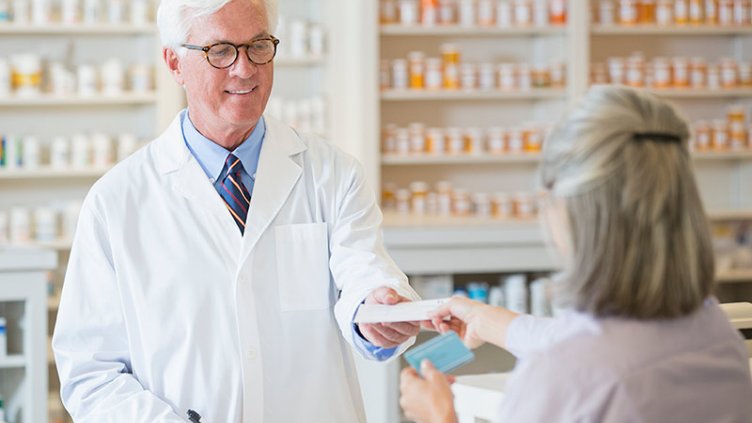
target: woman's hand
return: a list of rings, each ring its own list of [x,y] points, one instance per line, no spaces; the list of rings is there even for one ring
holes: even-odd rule
[[[496,307],[461,297],[453,297],[428,316],[432,319],[432,323],[442,334],[450,330],[454,331],[460,336],[467,347],[473,349],[487,342],[503,348],[505,346],[506,330],[509,324],[518,314],[500,307]],[[445,321],[445,317],[450,317],[450,321]]]
[[[411,367],[405,368],[401,373],[400,389],[401,391],[400,404],[404,411],[406,417],[419,423],[456,423],[453,401],[453,396],[450,386],[454,381],[453,377],[447,376],[435,369],[429,360],[425,359],[421,364],[421,371],[423,378]]]

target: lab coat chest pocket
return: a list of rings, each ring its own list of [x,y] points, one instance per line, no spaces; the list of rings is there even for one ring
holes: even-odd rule
[[[306,224],[282,225],[275,227],[276,249],[276,258],[280,305],[282,311],[307,310],[327,309],[331,306],[328,237],[326,223],[310,223]]]

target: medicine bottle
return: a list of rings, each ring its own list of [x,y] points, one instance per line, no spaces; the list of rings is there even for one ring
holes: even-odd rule
[[[532,195],[528,193],[521,192],[514,195],[515,214],[517,218],[522,219],[530,219],[535,216],[534,199]]]
[[[690,86],[693,88],[704,88],[706,85],[706,79],[707,67],[705,59],[701,57],[693,57],[690,62]]]
[[[495,65],[489,63],[483,63],[478,66],[478,87],[480,90],[489,91],[494,89],[496,85]]]
[[[532,76],[532,86],[535,88],[546,88],[551,85],[551,81],[550,72],[547,66],[541,65],[534,65],[531,72]]]
[[[487,130],[488,151],[492,154],[503,154],[505,151],[505,136],[504,129],[499,127],[492,127]]]
[[[748,87],[752,85],[752,63],[744,61],[737,64],[738,70],[738,82],[741,86]]]
[[[454,127],[450,127],[446,129],[446,139],[449,153],[455,155],[461,154],[465,152],[465,142],[464,137],[460,128]]]
[[[549,26],[549,9],[548,0],[532,0],[532,21],[535,26],[540,27],[544,27]]]
[[[482,131],[478,128],[472,127],[466,129],[465,134],[465,152],[468,154],[478,155],[483,154],[484,150],[483,142],[483,138]]]
[[[472,198],[475,208],[475,213],[477,217],[483,218],[487,218],[491,217],[492,211],[491,201],[490,196],[486,193],[479,192],[473,194]]]
[[[418,24],[419,14],[419,8],[417,0],[400,0],[399,5],[400,24],[406,26],[410,26]]]
[[[428,184],[420,181],[410,183],[412,213],[419,215],[422,215],[426,213],[426,203],[428,192]]]
[[[397,146],[396,135],[397,128],[396,124],[390,124],[392,123],[386,125],[382,132],[382,152],[386,155],[395,154],[397,150]]]
[[[531,69],[529,65],[525,63],[522,63],[517,66],[517,79],[518,89],[522,91],[529,91],[532,87],[532,78]]]
[[[637,0],[619,0],[618,19],[619,23],[623,25],[633,25],[637,23],[638,14],[637,7]]]
[[[711,128],[707,121],[702,120],[695,123],[695,131],[694,143],[696,150],[701,151],[706,151],[710,149],[712,143]]]
[[[396,208],[397,213],[404,215],[410,214],[410,210],[411,196],[410,191],[406,189],[398,189],[395,194]]]
[[[437,197],[437,210],[440,215],[448,216],[452,214],[452,186],[451,182],[445,181],[440,181],[436,183]]]
[[[495,23],[494,0],[478,0],[478,25],[483,26],[493,26]]]
[[[475,90],[477,85],[476,72],[476,65],[469,63],[464,63],[460,65],[461,83],[461,88],[464,90]]]
[[[689,7],[688,0],[674,0],[674,22],[678,25],[686,25],[689,21]]]
[[[458,89],[460,86],[460,72],[459,68],[460,58],[460,53],[456,45],[452,44],[443,44],[440,48],[442,57],[443,67],[443,85],[445,89],[452,90]]]
[[[382,190],[382,201],[381,205],[383,209],[387,210],[392,211],[396,209],[396,195],[395,197],[396,189],[396,185],[392,183],[385,183]]]
[[[425,129],[425,125],[421,123],[411,123],[408,128],[410,136],[410,153],[415,154],[420,154],[425,153],[426,149]]]
[[[713,149],[718,150],[727,150],[729,142],[728,137],[728,131],[727,122],[721,119],[713,120],[712,129],[712,145]]]
[[[508,135],[509,136],[507,145],[509,152],[514,153],[522,153],[524,149],[524,135],[523,131],[519,128],[510,128]]]
[[[750,0],[734,0],[734,24],[739,25],[748,25],[750,22]]]
[[[506,63],[498,65],[499,89],[503,91],[513,91],[517,89],[517,83],[515,75],[515,64]]]
[[[396,90],[404,90],[408,88],[409,84],[409,78],[408,65],[406,59],[397,59],[392,61],[392,75],[391,80],[392,84],[392,88]]]
[[[513,0],[498,0],[496,4],[496,19],[495,19],[497,27],[503,28],[507,28],[513,25]]]
[[[426,61],[425,84],[426,89],[433,90],[438,90],[442,89],[443,85],[442,59],[438,58],[427,58]]]
[[[508,194],[504,193],[495,193],[492,199],[492,214],[494,218],[503,219],[510,219],[513,215],[513,204],[511,198]]]
[[[538,128],[533,126],[529,126],[524,132],[525,151],[529,153],[540,153],[541,149],[542,149],[543,137],[542,131]]]
[[[612,84],[624,84],[625,80],[625,66],[624,59],[619,57],[611,57],[607,59],[608,66],[609,82]]]
[[[476,0],[459,0],[459,25],[465,27],[473,27],[477,24],[476,9]]]
[[[744,106],[736,105],[738,106],[733,106],[728,109],[727,116],[729,135],[729,140],[730,148],[739,150],[746,144],[746,115]]]
[[[456,24],[456,10],[455,8],[456,4],[455,0],[439,0],[439,23],[443,25],[451,25]]]
[[[615,12],[613,0],[600,0],[598,4],[598,20],[600,24],[606,26],[615,24]]]
[[[662,26],[669,26],[674,24],[674,5],[673,0],[658,0],[656,12],[656,21],[657,25]]]
[[[440,155],[445,154],[446,150],[446,142],[443,128],[432,127],[427,130],[426,145],[426,151],[430,154],[436,155]]]
[[[425,86],[425,56],[423,52],[417,51],[413,51],[408,54],[408,58],[410,89],[423,89]]]
[[[698,25],[703,23],[704,19],[704,7],[703,0],[689,0],[689,22],[694,25]]]
[[[379,5],[380,15],[380,23],[383,25],[395,24],[397,22],[398,10],[397,4],[396,0],[381,0]]]
[[[549,6],[550,20],[551,25],[562,25],[566,23],[567,17],[567,8],[565,0],[550,0]]]
[[[400,128],[395,131],[396,147],[396,154],[401,156],[405,156],[409,155],[411,150],[410,145],[410,134],[407,128]]]
[[[717,64],[711,64],[707,66],[706,82],[707,88],[713,89],[717,89],[721,87],[721,83],[720,68]]]
[[[738,77],[736,64],[734,60],[729,58],[722,58],[720,63],[721,81],[721,88],[733,88],[737,86],[738,82]]]
[[[626,72],[626,85],[633,87],[640,88],[644,86],[644,67],[644,59],[641,57],[631,57],[627,59]]]
[[[729,26],[733,25],[734,19],[734,0],[718,0],[718,24],[722,26]]]
[[[436,25],[438,21],[438,12],[439,7],[438,0],[421,0],[421,7],[420,11],[421,15],[421,19],[420,20],[422,25],[430,27]]]
[[[704,5],[704,22],[709,25],[713,25],[718,23],[718,0],[705,0]]]
[[[453,211],[456,216],[466,216],[470,215],[471,209],[471,203],[469,194],[463,189],[455,189],[452,195]]]
[[[656,9],[657,7],[656,0],[639,0],[637,5],[638,7],[638,23],[643,24],[650,24],[655,23],[656,19]]]
[[[668,59],[660,57],[658,57],[653,60],[653,67],[654,73],[653,86],[657,89],[666,89],[671,87],[672,83],[671,71],[671,67]]]
[[[514,23],[519,26],[528,26],[532,24],[533,5],[531,0],[514,0]]]
[[[591,84],[606,84],[609,82],[608,71],[606,64],[602,63],[593,63],[591,66]]]
[[[676,57],[672,59],[673,75],[673,83],[674,87],[679,88],[685,88],[689,87],[689,67],[688,60],[683,57]]]

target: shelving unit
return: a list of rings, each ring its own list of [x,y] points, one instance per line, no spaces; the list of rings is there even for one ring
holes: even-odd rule
[[[653,24],[644,24],[631,26],[609,25],[593,24],[591,28],[591,34],[599,35],[676,35],[698,37],[712,35],[747,35],[752,34],[752,29],[746,27],[730,26],[731,27],[704,24],[700,25],[666,26],[660,26]]]
[[[88,96],[72,95],[63,97],[51,95],[43,95],[36,97],[22,97],[0,98],[0,107],[50,107],[73,106],[102,106],[145,105],[155,104],[157,100],[157,92],[150,92],[148,93],[126,93],[116,96],[107,96],[103,95],[86,97]]]
[[[444,91],[428,91],[394,90],[384,91],[381,96],[383,101],[428,101],[451,100],[526,100],[549,99],[563,99],[566,94],[564,90],[548,89],[534,89],[527,91],[521,91],[507,92],[496,90],[492,91],[468,90]]]
[[[152,25],[114,24],[73,24],[51,23],[43,25],[31,24],[24,24],[4,23],[0,25],[0,35],[87,35],[91,36],[112,35],[136,35],[143,34],[147,35],[156,33],[156,27]]]
[[[109,169],[99,169],[95,168],[89,169],[54,169],[47,167],[43,167],[35,170],[21,169],[23,170],[4,170],[0,171],[0,180],[21,180],[70,179],[95,179],[101,177]]]
[[[432,27],[414,26],[410,27],[396,24],[387,24],[380,27],[380,33],[384,36],[420,36],[424,37],[429,36],[486,36],[490,37],[501,36],[519,36],[523,37],[532,36],[557,35],[563,35],[567,30],[565,26],[533,27],[512,27],[508,28],[486,27],[463,27],[455,25],[438,26]]]

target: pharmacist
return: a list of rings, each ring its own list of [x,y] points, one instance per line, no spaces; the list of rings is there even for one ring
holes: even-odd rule
[[[417,323],[355,326],[351,321],[360,303],[395,303],[419,298],[384,250],[380,234],[381,215],[357,162],[319,139],[305,136],[262,114],[271,91],[277,41],[272,35],[276,4],[274,0],[162,0],[157,14],[164,59],[174,78],[186,90],[188,109],[179,114],[164,134],[120,164],[94,185],[84,202],[68,266],[53,342],[63,401],[76,422],[187,422],[189,409],[208,423],[273,422],[365,422],[350,345],[368,359],[385,360],[396,356],[412,343],[419,329]]]

